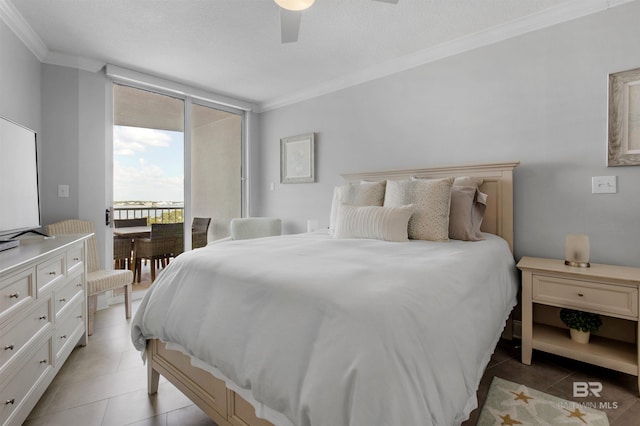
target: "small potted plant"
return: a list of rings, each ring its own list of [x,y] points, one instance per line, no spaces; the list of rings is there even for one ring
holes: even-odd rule
[[[590,332],[596,332],[602,324],[602,320],[598,314],[564,308],[560,310],[560,317],[563,323],[568,327],[569,327],[572,340],[581,343],[589,343]]]

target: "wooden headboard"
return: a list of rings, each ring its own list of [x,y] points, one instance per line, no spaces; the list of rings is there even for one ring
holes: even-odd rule
[[[513,170],[520,162],[484,164],[412,169],[341,174],[341,176],[348,182],[364,180],[383,180],[406,179],[413,177],[424,178],[440,178],[454,176],[470,176],[483,178],[484,182],[479,189],[488,195],[487,206],[482,225],[482,231],[498,235],[507,241],[513,254],[514,235],[513,224]]]

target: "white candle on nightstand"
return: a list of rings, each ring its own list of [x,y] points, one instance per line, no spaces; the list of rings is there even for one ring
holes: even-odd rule
[[[577,267],[590,267],[589,261],[590,251],[589,236],[582,234],[569,234],[566,236],[565,247],[565,264]]]

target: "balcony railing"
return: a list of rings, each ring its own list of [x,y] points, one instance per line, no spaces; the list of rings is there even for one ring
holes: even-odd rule
[[[147,218],[147,224],[149,225],[153,223],[180,223],[184,222],[184,207],[170,207],[147,206],[143,207],[114,207],[114,220],[126,219]]]

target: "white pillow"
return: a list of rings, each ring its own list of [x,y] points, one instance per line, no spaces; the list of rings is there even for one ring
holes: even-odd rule
[[[345,204],[341,204],[338,210],[335,229],[333,235],[333,239],[348,238],[359,238],[376,239],[397,242],[404,242],[408,241],[408,223],[411,216],[415,209],[413,205],[408,205],[397,207],[367,206],[356,206]]]
[[[376,206],[383,206],[386,183],[386,181],[372,182],[364,182],[335,187],[334,190],[330,218],[329,233],[332,233],[335,227],[336,220],[339,206],[343,203],[360,206],[365,206],[369,205]]]
[[[409,238],[413,239],[437,241],[449,241],[449,215],[451,195],[451,189],[454,177],[440,179],[392,180],[387,181],[384,205],[386,207],[393,207],[410,204],[414,205],[416,209],[409,222],[408,229]]]

